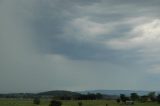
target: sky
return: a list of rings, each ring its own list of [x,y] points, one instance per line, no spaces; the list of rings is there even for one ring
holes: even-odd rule
[[[89,90],[101,89],[118,90],[160,90],[159,81],[160,83],[160,47],[159,49],[160,41],[160,1],[158,0],[0,0],[0,93],[27,92],[38,92],[52,90],[68,90],[72,91]]]

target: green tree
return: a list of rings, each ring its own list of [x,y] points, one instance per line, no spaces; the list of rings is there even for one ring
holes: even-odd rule
[[[131,93],[130,98],[134,101],[139,99],[139,95],[136,93]]]
[[[160,105],[160,94],[159,93],[157,97],[157,101]]]
[[[100,93],[96,93],[96,99],[102,99],[103,97],[104,96]]]
[[[156,102],[156,93],[154,92],[150,92],[148,95],[148,96],[150,99],[150,100],[154,102],[155,100]]]
[[[140,97],[141,102],[147,102],[149,97],[145,95]]]
[[[120,98],[122,102],[126,102],[126,98],[128,98],[124,95],[126,94],[120,94]]]

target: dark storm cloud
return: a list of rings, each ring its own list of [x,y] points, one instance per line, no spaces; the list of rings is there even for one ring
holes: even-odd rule
[[[160,60],[159,55],[160,51],[159,47],[160,43],[160,39],[159,35],[160,31],[160,18],[159,9],[160,0],[80,0],[4,0],[0,0],[0,12],[1,16],[0,21],[0,59],[1,57],[0,66],[0,83],[1,87],[0,92],[34,92],[46,90],[63,89],[71,90],[94,89],[144,89],[144,82],[146,89],[155,89],[159,88],[158,84],[153,86],[146,82],[160,82],[155,79],[147,79],[149,78],[153,78],[154,74],[160,74],[160,69],[159,64]]]
[[[35,39],[41,52],[48,53],[56,53],[63,54],[67,56],[72,57],[79,58],[84,57],[82,56],[79,55],[84,55],[85,58],[86,57],[90,55],[90,52],[95,52],[97,47],[93,47],[96,45],[94,43],[85,41],[79,41],[79,40],[74,38],[74,35],[69,35],[65,34],[64,30],[62,30],[66,27],[68,27],[68,22],[77,17],[78,17],[78,13],[75,13],[78,11],[76,7],[76,6],[87,5],[94,3],[94,1],[77,1],[73,0],[67,1],[63,0],[57,1],[51,2],[52,6],[49,5],[51,4],[42,4],[39,6],[38,4],[38,8],[39,8],[35,13],[35,18],[31,21],[33,21],[33,29],[34,27],[37,34],[35,37]],[[75,54],[76,56],[73,55]],[[80,57],[75,57],[78,56]]]
[[[126,35],[134,26],[124,22],[133,17],[139,17],[143,12],[143,16],[150,16],[150,14],[157,15],[157,12],[148,13],[148,12],[156,10],[158,5],[160,2],[156,0],[152,1],[141,0],[139,1],[131,1],[123,0],[119,1],[111,0],[91,0],[87,1],[83,0],[79,1],[80,0],[55,0],[53,1],[47,1],[49,2],[40,1],[36,6],[34,12],[34,17],[32,20],[33,28],[36,34],[35,39],[37,45],[41,52],[49,54],[61,54],[73,59],[88,59],[107,58],[105,59],[116,57],[116,56],[120,58],[119,53],[111,49],[100,43],[94,42],[97,40],[107,40],[115,37],[120,38]],[[70,29],[74,29],[74,27],[70,25],[70,21],[71,22],[78,18],[82,18],[87,16],[90,21],[98,23],[103,24],[103,23],[111,25],[115,23],[119,23],[114,27],[114,31],[108,34],[101,34],[93,40],[78,39],[85,34],[80,31],[75,30],[68,33],[65,32],[64,28],[70,27]],[[155,7],[151,6],[152,3]],[[130,52],[128,51],[124,51],[124,52]],[[87,34],[86,32],[86,36],[88,36]],[[120,21],[125,21],[123,22]]]

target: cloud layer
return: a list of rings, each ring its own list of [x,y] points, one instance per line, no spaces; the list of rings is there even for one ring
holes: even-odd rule
[[[0,0],[0,11],[1,16],[0,23],[0,56],[1,60],[0,71],[0,83],[2,86],[1,92],[20,92],[37,91],[57,89],[79,90],[84,89],[145,89],[159,89],[157,83],[160,79],[155,74],[160,74],[159,65],[160,59],[159,55],[160,51],[159,47],[160,41],[160,18],[159,9],[160,0],[136,0],[132,1],[124,0],[119,1],[115,0],[48,0],[42,1],[44,0],[16,0],[12,1],[8,0]],[[154,86],[150,86],[147,82],[151,83],[154,82]]]

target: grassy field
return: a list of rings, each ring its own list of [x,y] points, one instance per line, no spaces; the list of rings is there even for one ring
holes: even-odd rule
[[[48,106],[49,104],[49,100],[41,100],[41,104],[39,105],[34,105],[32,100],[16,99],[0,99],[0,106]],[[81,101],[83,102],[83,106],[106,106],[106,104],[107,102],[108,106],[124,106],[126,105],[121,105],[116,103],[116,101],[99,100],[92,100],[94,101],[90,100],[86,100],[88,101]],[[78,106],[78,101],[62,101],[63,105],[61,106]],[[135,105],[133,106],[160,106],[160,104],[155,103],[151,103],[147,102],[148,103],[135,103]]]

